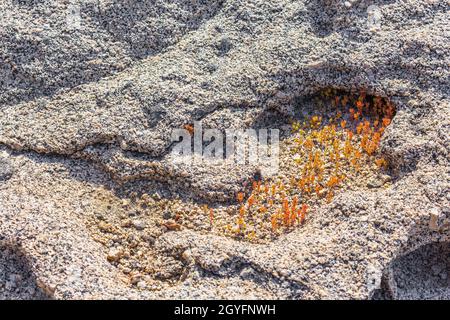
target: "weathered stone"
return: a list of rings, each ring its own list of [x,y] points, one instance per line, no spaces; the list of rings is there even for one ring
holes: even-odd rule
[[[14,269],[35,292],[56,298],[84,299],[101,298],[179,299],[236,298],[369,299],[378,292],[377,286],[385,277],[393,297],[428,298],[436,292],[414,293],[414,281],[404,280],[406,290],[396,288],[411,264],[426,265],[423,252],[401,259],[402,255],[434,242],[449,243],[448,183],[449,179],[449,78],[448,5],[442,1],[405,0],[373,5],[355,1],[280,1],[254,0],[142,2],[131,5],[118,1],[89,1],[82,5],[81,24],[73,23],[78,17],[68,17],[67,1],[1,1],[0,10],[2,25],[0,32],[0,146],[12,151],[5,166],[0,163],[0,179],[9,183],[0,185],[0,238],[22,244],[20,250],[31,265],[22,272]],[[392,180],[368,192],[346,192],[315,212],[306,225],[274,241],[259,246],[207,232],[210,222],[199,219],[197,232],[183,228],[177,220],[153,227],[159,235],[144,244],[156,255],[133,260],[134,249],[107,251],[107,244],[126,244],[128,233],[136,232],[126,212],[144,191],[159,202],[170,196],[226,203],[231,201],[244,182],[256,176],[258,168],[215,161],[204,161],[175,166],[171,153],[172,131],[201,118],[205,128],[229,129],[257,126],[263,118],[269,127],[278,119],[289,119],[292,110],[301,110],[304,97],[329,86],[349,91],[362,89],[373,95],[390,97],[399,110],[381,140],[381,151],[388,161]],[[110,261],[132,260],[123,270],[145,269],[146,258],[162,262],[154,273],[165,281],[145,286],[132,283]],[[175,259],[188,249],[196,262],[181,281],[166,286],[165,280],[179,279],[185,265]],[[101,206],[106,219],[97,226],[101,234],[92,235],[87,218]],[[121,197],[117,206],[94,196],[102,187]],[[441,271],[432,280],[443,288],[438,297],[448,298],[448,275]],[[31,297],[7,278],[8,288],[0,296]],[[243,262],[255,269],[253,281],[242,280],[238,270]],[[421,275],[418,288],[426,290],[427,273]],[[154,214],[160,219],[164,208]],[[440,213],[433,217],[433,207]]]

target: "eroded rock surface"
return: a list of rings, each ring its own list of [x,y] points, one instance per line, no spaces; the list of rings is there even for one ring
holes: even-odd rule
[[[254,297],[307,298],[371,298],[381,284],[393,261],[421,245],[449,241],[449,98],[449,5],[443,1],[336,1],[239,1],[154,1],[146,3],[101,0],[82,2],[80,28],[67,27],[67,4],[59,1],[4,1],[0,6],[2,20],[0,62],[0,144],[6,155],[0,161],[0,238],[15,243],[26,257],[37,284],[49,296],[57,298],[250,298]],[[109,250],[93,239],[86,227],[87,216],[95,214],[95,190],[116,190],[125,182],[132,185],[135,180],[149,180],[148,193],[160,192],[161,179],[174,194],[182,182],[193,181],[195,194],[210,190],[234,190],[243,177],[254,175],[254,170],[231,167],[174,168],[170,160],[171,130],[203,119],[203,126],[221,129],[251,127],[271,111],[285,117],[298,98],[328,87],[350,90],[364,89],[373,94],[390,97],[397,107],[397,113],[382,140],[382,151],[391,164],[394,179],[389,189],[377,188],[371,193],[345,192],[318,211],[305,226],[269,244],[254,245],[202,232],[186,230],[165,232],[154,241],[155,254],[183,260],[183,270],[177,281],[157,290],[132,286],[107,259]],[[400,289],[398,297],[429,297],[423,293],[410,293]],[[215,201],[223,196],[213,191],[208,199]],[[14,168],[14,174],[3,174],[5,168]],[[222,171],[219,187],[214,179]]]
[[[450,283],[449,279],[450,261],[450,247],[449,243],[431,243],[418,248],[407,254],[396,259],[392,264],[389,271],[389,276],[386,283],[388,287],[391,297],[399,299],[431,299],[435,300],[442,299],[448,300],[450,296]]]

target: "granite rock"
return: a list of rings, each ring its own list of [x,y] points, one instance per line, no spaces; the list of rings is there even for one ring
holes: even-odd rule
[[[24,288],[33,288],[35,298],[50,297],[59,299],[200,298],[369,299],[382,296],[396,298],[448,297],[448,289],[420,291],[427,279],[411,282],[410,266],[421,266],[416,257],[424,257],[423,246],[433,246],[432,259],[439,266],[446,262],[436,257],[448,251],[450,215],[449,209],[449,93],[450,35],[448,3],[430,0],[382,1],[299,0],[148,1],[86,0],[77,8],[68,6],[74,2],[49,1],[3,1],[0,5],[1,28],[0,35],[0,146],[10,154],[6,160],[0,159],[0,239],[16,245],[14,250],[0,249],[0,297],[30,297],[30,289],[13,290],[23,278]],[[107,258],[107,249],[92,237],[86,227],[86,217],[97,209],[94,194],[100,188],[112,190],[144,180],[151,182],[146,193],[165,195],[160,181],[181,197],[205,196],[209,201],[228,201],[220,190],[235,191],[244,178],[254,176],[256,168],[241,168],[223,163],[203,163],[197,166],[178,167],[170,160],[172,130],[202,119],[203,126],[221,129],[254,127],[263,118],[283,117],[300,98],[330,87],[348,91],[364,89],[371,94],[390,97],[398,109],[381,142],[382,152],[393,166],[392,186],[368,193],[344,192],[318,211],[307,225],[266,245],[254,245],[214,235],[185,230],[163,233],[153,243],[163,263],[169,260],[183,276],[159,290],[151,286],[133,287]],[[436,275],[430,286],[443,284],[445,273],[429,265]],[[189,265],[184,271],[176,258],[189,251]],[[13,258],[19,251],[26,261],[26,269]],[[251,269],[252,277],[241,276]]]

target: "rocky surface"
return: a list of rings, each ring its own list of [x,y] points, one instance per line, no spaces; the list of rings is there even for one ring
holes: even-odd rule
[[[381,296],[392,298],[449,298],[446,261],[450,233],[449,118],[449,2],[436,0],[374,1],[303,0],[299,1],[182,1],[81,1],[79,26],[66,22],[71,1],[13,1],[0,3],[1,28],[0,73],[0,242],[0,298],[221,298],[368,299]],[[111,210],[132,198],[135,191],[184,199],[204,198],[211,202],[224,201],[243,179],[255,174],[255,169],[215,163],[185,168],[176,166],[170,160],[171,130],[202,119],[204,127],[227,128],[256,127],[261,119],[274,112],[285,118],[293,107],[302,108],[301,97],[329,87],[350,91],[364,89],[375,95],[391,97],[398,111],[382,140],[382,151],[391,164],[392,184],[387,188],[374,188],[372,192],[348,191],[337,196],[331,203],[318,209],[306,225],[265,245],[250,244],[202,231],[159,229],[145,245],[149,258],[157,260],[161,272],[177,270],[168,281],[155,279],[155,286],[144,286],[113,263],[121,252],[119,241],[133,242],[127,238],[97,239],[90,223],[100,214],[112,221],[129,209]],[[144,213],[159,227],[160,217],[148,210]],[[131,226],[146,232],[153,227],[131,222]],[[409,280],[426,269],[434,275]]]
[[[448,299],[449,293],[449,275],[450,265],[449,242],[445,243],[433,244],[426,245],[410,253],[395,260],[391,266],[391,272],[389,274],[390,285],[394,298],[401,299]]]
[[[34,299],[43,300],[49,298],[37,283],[33,273],[25,257],[21,254],[20,249],[11,243],[7,244],[2,241],[0,244],[0,263],[1,267],[0,272],[0,300],[8,299]]]

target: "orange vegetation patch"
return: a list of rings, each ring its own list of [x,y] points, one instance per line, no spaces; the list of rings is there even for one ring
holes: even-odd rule
[[[289,149],[290,157],[290,170],[283,172],[279,179],[268,181],[253,181],[251,191],[246,195],[243,191],[236,194],[238,205],[235,223],[228,223],[224,229],[226,234],[251,240],[258,239],[261,232],[266,233],[270,231],[273,236],[303,224],[312,208],[332,201],[337,191],[345,188],[345,184],[367,175],[368,171],[385,170],[388,165],[387,161],[379,155],[379,145],[386,127],[390,124],[395,112],[393,104],[385,98],[369,96],[364,91],[357,94],[346,94],[336,90],[328,89],[320,94],[321,103],[327,106],[327,112],[313,115],[292,123],[293,143]]]

